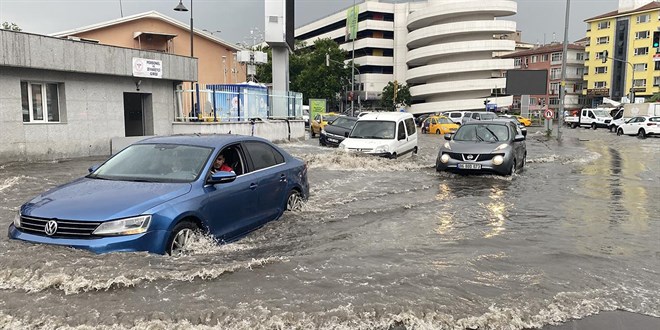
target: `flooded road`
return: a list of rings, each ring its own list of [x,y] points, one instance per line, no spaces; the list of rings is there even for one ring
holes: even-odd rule
[[[660,138],[618,137],[604,130],[564,129],[561,145],[530,128],[526,169],[513,177],[465,176],[435,172],[433,165],[442,136],[420,136],[420,155],[396,160],[353,156],[319,146],[316,139],[282,145],[285,149],[308,162],[312,197],[300,212],[290,213],[234,243],[220,246],[201,238],[193,254],[177,258],[141,253],[118,253],[99,255],[68,248],[29,244],[0,237],[0,329],[216,329],[513,329],[536,328],[611,310],[621,310],[660,318]],[[21,204],[48,188],[86,174],[87,168],[104,158],[0,165],[0,229],[5,231]]]

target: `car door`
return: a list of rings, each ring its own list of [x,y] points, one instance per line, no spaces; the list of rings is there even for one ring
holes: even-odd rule
[[[283,211],[288,185],[287,171],[284,156],[275,148],[265,142],[257,141],[251,141],[243,143],[250,159],[252,174],[257,177],[258,185],[256,190],[258,194],[257,200],[258,206],[253,210],[257,215],[254,220],[252,226],[257,226],[274,219],[278,217]]]
[[[416,127],[412,118],[407,118],[403,121],[406,129],[407,136],[405,141],[405,145],[404,152],[409,152],[413,150],[417,145],[417,134]],[[435,117],[434,119],[437,128],[437,120]],[[430,132],[435,134],[435,131]]]
[[[205,185],[204,188],[207,198],[207,202],[203,209],[203,212],[209,224],[209,231],[220,240],[227,240],[237,235],[241,228],[247,223],[253,222],[254,215],[252,208],[258,203],[258,195],[256,189],[257,182],[254,176],[244,174],[237,176],[233,182],[211,185]],[[245,154],[239,145],[233,145],[237,153],[238,161],[234,166],[244,168]],[[225,148],[215,155],[213,159],[217,158],[218,154],[228,148]]]

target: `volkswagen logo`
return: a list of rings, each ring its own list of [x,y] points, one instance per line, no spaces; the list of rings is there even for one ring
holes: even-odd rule
[[[475,157],[472,155],[467,155],[467,159],[470,160],[471,160]]]
[[[57,223],[55,220],[51,220],[47,222],[45,226],[45,233],[50,236],[54,235],[56,232],[58,228],[58,224]]]

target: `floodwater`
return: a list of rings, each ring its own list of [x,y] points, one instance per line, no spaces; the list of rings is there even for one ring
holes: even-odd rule
[[[217,246],[209,239],[199,239],[193,253],[177,258],[141,253],[117,253],[98,255],[69,248],[32,244],[0,238],[0,328],[17,329],[514,329],[537,328],[616,309],[660,318],[660,138],[618,137],[604,130],[564,129],[561,145],[531,128],[528,141],[528,163],[524,171],[511,178],[492,176],[463,176],[436,172],[433,167],[441,136],[420,136],[420,155],[396,160],[352,156],[318,146],[316,139],[282,145],[286,149],[310,163],[311,198],[301,211],[287,214],[235,243]],[[53,162],[11,163],[0,166],[0,230],[6,230],[20,204],[42,191],[85,174],[87,168],[102,158]]]

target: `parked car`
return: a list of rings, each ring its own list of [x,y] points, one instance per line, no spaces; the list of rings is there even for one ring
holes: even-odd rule
[[[459,125],[450,120],[448,117],[442,116],[430,116],[423,122],[421,127],[422,133],[429,134],[445,134],[449,133],[452,134],[458,129]]]
[[[467,111],[448,111],[450,112],[445,112],[444,115],[446,116],[455,123],[460,125],[461,123],[462,125],[462,119],[464,115]]]
[[[481,112],[466,112],[462,118],[462,124],[473,121],[488,120],[493,120],[497,118],[497,116],[495,113],[491,112],[479,111]]]
[[[319,144],[323,146],[327,146],[338,147],[339,145],[346,137],[351,130],[358,119],[359,118],[344,116],[340,116],[331,123],[324,127],[321,131],[319,139]]]
[[[509,115],[499,115],[498,118],[504,120],[508,120],[512,122],[518,126],[521,130],[526,130],[526,126],[521,122],[519,121],[517,117]]]
[[[422,114],[415,118],[415,122],[418,127],[421,127],[423,123],[426,119],[432,115],[433,114]]]
[[[532,122],[531,119],[524,117],[520,115],[512,115],[516,118],[526,127],[527,127],[531,126]]]
[[[404,112],[382,112],[380,113],[370,113],[359,118],[355,124],[348,137],[340,143],[339,148],[348,152],[356,152],[385,157],[394,159],[405,154],[410,153],[416,154],[418,150],[418,140],[416,128],[412,114]]]
[[[309,127],[310,123],[310,119],[309,110],[307,109],[303,109],[303,113],[302,117],[306,128]]]
[[[634,117],[622,124],[617,128],[617,135],[637,135],[641,138],[651,135],[660,135],[660,116],[651,117],[645,116],[637,116],[639,117]]]
[[[454,135],[445,134],[446,141],[440,148],[436,161],[436,170],[463,173],[471,173],[490,172],[505,175],[511,175],[524,168],[526,161],[527,153],[524,133],[516,125],[509,121],[495,120],[491,121],[475,121],[463,124]]]
[[[309,188],[306,163],[292,156],[281,148],[262,138],[236,135],[169,136],[149,138],[128,146],[98,166],[91,166],[89,175],[49,190],[22,205],[8,231],[10,238],[31,242],[75,247],[99,253],[119,251],[145,251],[162,254],[177,254],[189,247],[189,238],[193,232],[207,232],[220,241],[234,240],[281,216],[285,210],[297,209],[309,195]],[[234,172],[212,171],[214,161],[222,154]]]
[[[316,114],[312,120],[310,125],[310,129],[311,137],[315,137],[316,135],[320,135],[321,130],[327,125],[336,119],[340,114],[332,112]]]

